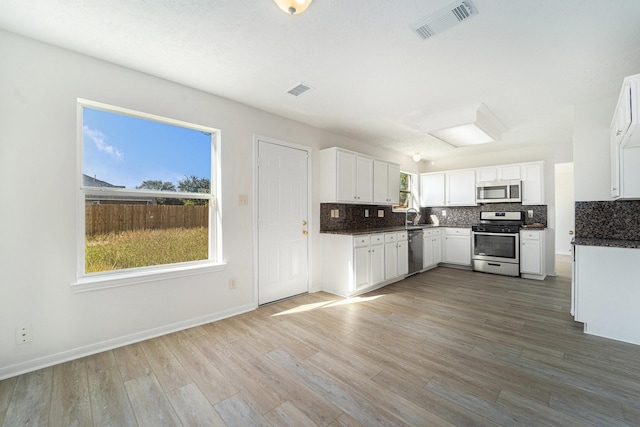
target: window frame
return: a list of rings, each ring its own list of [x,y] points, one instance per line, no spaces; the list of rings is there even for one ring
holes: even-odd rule
[[[226,265],[223,261],[221,223],[221,180],[220,165],[221,131],[217,129],[130,109],[84,99],[77,98],[77,146],[76,159],[77,237],[76,241],[77,265],[76,281],[71,285],[75,293],[175,278],[224,270]],[[168,192],[155,190],[139,190],[104,187],[87,187],[83,185],[83,111],[85,107],[181,127],[205,132],[211,134],[211,185],[209,193]],[[85,273],[85,198],[89,195],[133,195],[141,197],[154,197],[209,200],[208,259],[202,260],[89,273]]]
[[[400,207],[400,205],[395,206],[391,207],[393,212],[405,213],[409,209],[413,208],[419,210],[420,206],[419,202],[417,198],[419,193],[418,188],[419,175],[416,173],[408,172],[404,171],[400,171],[401,174],[405,174],[410,176],[410,190],[408,193],[410,194],[409,201],[409,206],[405,207]],[[399,186],[398,191],[400,195],[401,191]]]

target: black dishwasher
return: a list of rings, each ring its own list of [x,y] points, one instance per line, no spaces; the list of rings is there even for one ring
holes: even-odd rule
[[[423,229],[417,230],[408,230],[408,246],[409,268],[409,275],[421,271],[423,268]]]

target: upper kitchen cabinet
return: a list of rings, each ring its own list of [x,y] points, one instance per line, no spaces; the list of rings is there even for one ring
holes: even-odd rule
[[[539,161],[535,162],[521,164],[522,180],[522,205],[544,205],[544,162]]]
[[[379,204],[384,204],[399,205],[400,170],[399,165],[389,163],[377,160],[374,160],[373,167],[373,179],[374,203]]]
[[[439,172],[437,173],[420,174],[420,205],[423,207],[434,207],[445,206],[445,172]]]
[[[489,167],[476,169],[476,182],[506,181],[507,180],[521,180],[521,166],[517,164],[515,165],[510,165]]]
[[[638,91],[640,84],[640,74],[625,78],[611,125],[610,139],[611,151],[611,197],[625,199],[640,199],[640,132],[638,128],[640,108],[638,97]]]
[[[426,207],[449,206],[471,206],[476,205],[475,189],[475,170],[471,170],[449,171],[445,172],[421,174],[420,179],[421,206]]]
[[[321,188],[321,197],[323,202],[364,203],[371,203],[373,199],[373,159],[345,150],[334,147],[320,151],[322,183]]]
[[[445,177],[446,191],[446,206],[469,206],[476,205],[476,191],[475,170],[463,170],[457,171],[447,172]]]

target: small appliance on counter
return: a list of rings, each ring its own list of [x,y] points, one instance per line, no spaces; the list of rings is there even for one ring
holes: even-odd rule
[[[519,232],[524,224],[524,212],[502,212],[482,211],[480,215],[480,223],[472,226],[472,265],[474,271],[513,276],[520,276],[519,253]]]

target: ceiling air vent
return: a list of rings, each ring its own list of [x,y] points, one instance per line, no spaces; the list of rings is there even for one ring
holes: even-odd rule
[[[478,14],[477,10],[469,0],[461,1],[457,2],[429,16],[422,19],[410,27],[421,39],[427,39],[452,27],[463,21],[468,19]]]
[[[310,86],[303,83],[301,83],[296,86],[288,91],[286,92],[294,96],[299,96],[307,92],[312,89]]]

